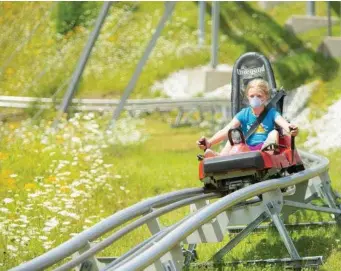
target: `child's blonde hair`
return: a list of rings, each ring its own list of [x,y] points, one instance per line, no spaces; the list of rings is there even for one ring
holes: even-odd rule
[[[253,79],[253,80],[249,82],[246,88],[245,92],[246,96],[248,96],[248,92],[250,88],[255,88],[263,92],[267,98],[267,100],[270,96],[270,92],[268,82],[262,79]]]

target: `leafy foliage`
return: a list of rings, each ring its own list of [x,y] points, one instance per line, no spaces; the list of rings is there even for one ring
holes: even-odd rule
[[[99,6],[97,2],[86,2],[80,1],[74,2],[70,2],[64,1],[66,2],[59,2],[58,5],[56,20],[56,29],[57,33],[64,34],[73,29],[77,26],[83,26],[88,27],[96,16],[99,10]]]

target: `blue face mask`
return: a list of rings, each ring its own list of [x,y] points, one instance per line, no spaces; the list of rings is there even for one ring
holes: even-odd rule
[[[261,106],[262,106],[263,103],[260,98],[259,98],[255,96],[255,97],[249,99],[250,105],[252,108],[257,108]]]

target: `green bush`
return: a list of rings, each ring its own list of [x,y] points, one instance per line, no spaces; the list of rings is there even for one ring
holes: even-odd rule
[[[79,1],[81,2],[59,2],[57,11],[56,24],[57,32],[61,34],[65,34],[72,29],[77,26],[84,26],[86,27],[92,24],[93,19],[97,16],[101,3],[95,2],[85,2]]]

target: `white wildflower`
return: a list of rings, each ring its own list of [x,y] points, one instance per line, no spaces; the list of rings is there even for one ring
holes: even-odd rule
[[[81,142],[80,138],[76,137],[72,137],[71,140],[73,143],[81,144]]]
[[[14,252],[18,251],[18,248],[12,245],[7,245],[7,250]]]
[[[6,204],[10,203],[14,201],[12,198],[6,198],[2,201]]]
[[[80,191],[77,191],[77,190],[70,195],[73,199],[74,198],[79,197],[81,195]]]
[[[31,198],[35,198],[43,194],[41,191],[37,191],[36,193],[32,193],[28,194],[28,197]]]
[[[57,217],[54,217],[50,219],[45,222],[45,228],[44,226],[43,231],[48,232],[52,230],[54,228],[59,224],[59,221],[55,218]]]
[[[70,217],[75,219],[79,219],[79,216],[77,214],[69,212],[65,210],[62,211],[58,213],[61,214],[59,215]]]
[[[5,213],[9,213],[9,209],[2,207],[0,208],[0,212]]]
[[[47,250],[51,248],[53,243],[56,241],[48,241],[44,243],[43,246],[45,250]]]
[[[31,239],[30,238],[26,236],[23,236],[22,239],[22,241],[27,242]]]

